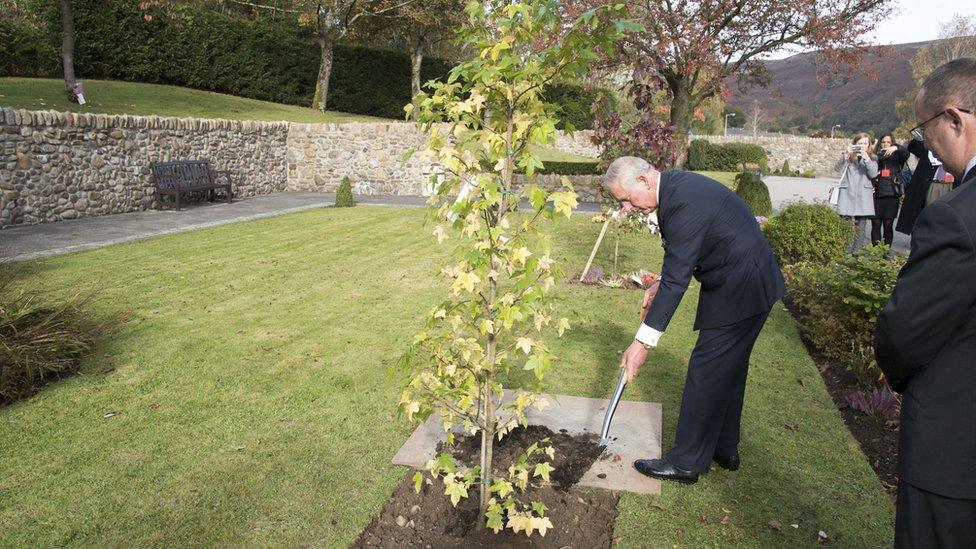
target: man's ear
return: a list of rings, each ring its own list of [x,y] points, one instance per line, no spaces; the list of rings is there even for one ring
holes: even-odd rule
[[[946,122],[950,124],[952,131],[959,135],[964,132],[964,124],[962,114],[957,108],[948,108],[943,116],[947,118]]]

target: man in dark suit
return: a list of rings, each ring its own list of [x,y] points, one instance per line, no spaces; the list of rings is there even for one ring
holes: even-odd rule
[[[954,60],[936,69],[924,83],[914,105],[918,126],[912,131],[962,184],[924,209],[916,222],[909,259],[900,273],[894,291],[878,319],[875,336],[876,359],[891,386],[903,395],[900,429],[899,474],[895,547],[973,547],[976,542],[976,57]]]
[[[721,466],[732,471],[739,467],[738,447],[741,415],[750,353],[773,304],[785,294],[784,283],[779,266],[750,209],[734,192],[716,181],[694,173],[678,171],[657,172],[649,163],[637,157],[624,157],[613,161],[604,177],[604,186],[621,204],[625,211],[656,211],[665,254],[659,286],[634,340],[625,352],[621,364],[632,378],[666,329],[693,275],[702,284],[694,329],[701,331],[690,359],[674,444],[665,459],[637,460],[634,465],[641,473],[661,479],[693,484],[713,459]]]

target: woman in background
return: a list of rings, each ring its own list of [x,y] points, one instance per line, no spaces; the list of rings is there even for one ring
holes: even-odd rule
[[[884,243],[890,247],[893,241],[893,225],[899,209],[899,197],[903,193],[897,178],[901,172],[909,156],[909,152],[895,143],[892,134],[884,134],[878,142],[875,151],[877,156],[878,174],[873,180],[874,188],[873,196],[875,213],[871,225],[871,244],[878,244],[883,239]]]
[[[855,227],[855,239],[850,251],[855,253],[867,243],[867,221],[875,216],[874,203],[874,186],[871,180],[878,175],[877,162],[873,159],[870,149],[870,136],[864,132],[854,136],[846,153],[839,160],[835,168],[842,173],[838,186],[838,197],[836,210],[839,215],[850,218]]]

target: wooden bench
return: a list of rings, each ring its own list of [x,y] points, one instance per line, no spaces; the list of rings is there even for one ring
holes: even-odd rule
[[[178,212],[181,207],[181,194],[196,191],[209,191],[209,201],[215,201],[215,190],[224,189],[227,203],[232,202],[232,182],[230,173],[225,171],[215,171],[208,160],[193,160],[152,163],[151,168],[155,185],[155,206],[157,210],[161,209],[163,195],[172,195],[175,199],[175,207]],[[226,182],[219,182],[217,177],[222,177]]]

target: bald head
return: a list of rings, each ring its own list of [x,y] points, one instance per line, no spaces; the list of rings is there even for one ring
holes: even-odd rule
[[[932,112],[937,112],[949,106],[958,106],[959,108],[972,109],[976,106],[976,58],[959,58],[948,62],[940,66],[931,73],[921,87],[924,92],[922,102],[927,109]]]

